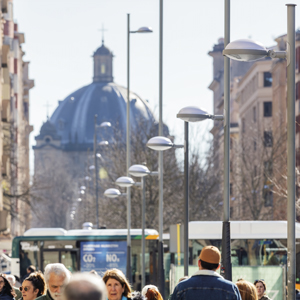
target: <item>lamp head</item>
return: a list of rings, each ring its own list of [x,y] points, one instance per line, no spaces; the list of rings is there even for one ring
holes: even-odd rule
[[[182,108],[179,112],[178,111],[177,117],[184,121],[189,122],[195,122],[202,121],[209,118],[212,118],[212,116],[202,109],[195,106],[190,106]]]
[[[147,142],[146,146],[151,149],[158,151],[162,151],[167,150],[173,147],[173,144],[170,139],[161,136],[157,136],[152,138]]]
[[[145,26],[144,27],[140,27],[136,32],[137,33],[152,33],[153,31],[151,27]]]
[[[105,196],[109,198],[115,198],[121,195],[121,193],[118,189],[112,188],[105,190],[104,195]]]
[[[130,187],[135,183],[133,179],[129,177],[125,176],[121,176],[123,177],[119,177],[116,181],[115,183],[119,186],[122,187]]]
[[[223,55],[228,57],[234,60],[242,61],[246,61],[246,62],[258,60],[263,58],[267,56],[269,51],[259,42],[254,41],[249,39],[240,39],[229,43],[223,51]]]
[[[103,141],[99,142],[99,145],[102,146],[108,146],[109,144],[109,142],[107,141]]]
[[[143,177],[149,175],[150,173],[149,169],[145,166],[144,165],[140,165],[136,164],[138,165],[132,165],[128,170],[129,174],[133,175],[131,176],[139,177]]]
[[[109,122],[102,122],[99,127],[111,127],[111,123]]]

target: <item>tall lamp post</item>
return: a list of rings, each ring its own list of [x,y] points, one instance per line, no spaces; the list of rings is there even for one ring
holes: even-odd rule
[[[128,170],[130,166],[130,33],[149,33],[153,32],[151,27],[142,27],[135,31],[130,31],[130,14],[127,14],[127,125],[126,129],[127,131],[126,135],[127,155],[126,162],[127,176],[129,176]],[[127,238],[127,255],[126,274],[127,278],[131,281],[131,238],[130,234],[131,220],[131,194],[130,187],[127,187],[127,227],[128,231]]]
[[[110,127],[111,125],[112,124],[108,122],[104,122],[99,125],[97,125],[97,114],[95,114],[94,119],[94,164],[95,168],[94,169],[94,177],[95,177],[94,181],[96,202],[96,222],[97,230],[99,227],[99,213],[98,194],[98,180],[99,174],[98,170],[97,155],[97,128],[100,127]],[[101,141],[100,144],[103,145],[108,145],[108,142],[106,141]]]
[[[296,163],[295,156],[295,8],[296,4],[287,4],[287,51],[281,51],[267,50],[262,44],[254,42],[250,40],[239,40],[229,43],[223,52],[223,55],[235,60],[246,61],[252,61],[263,58],[267,56],[274,58],[287,58],[287,175],[287,183],[288,197],[287,201],[288,241],[288,263],[287,279],[288,285],[288,300],[295,300],[296,266],[295,230],[295,161]]]
[[[142,287],[146,286],[145,285],[145,234],[145,211],[146,207],[145,188],[145,176],[150,175],[158,175],[158,172],[150,172],[149,170],[146,166],[142,165],[132,165],[128,170],[131,175],[137,177],[141,177],[142,193]]]
[[[183,120],[185,124],[185,143],[184,141],[185,148],[184,171],[184,187],[185,191],[184,193],[185,197],[184,214],[184,275],[188,277],[189,247],[189,233],[188,229],[189,217],[188,210],[189,212],[189,200],[188,196],[189,192],[188,173],[188,163],[189,165],[188,158],[189,145],[188,134],[188,122],[194,122],[201,121],[207,119],[219,120],[223,120],[223,116],[219,115],[210,115],[205,111],[197,107],[190,106],[183,108],[178,112],[177,117]]]
[[[224,276],[227,280],[232,280],[231,252],[231,245],[230,222],[230,61],[228,57],[224,57],[224,119],[225,117],[224,126],[224,161],[223,159],[224,167],[224,177],[223,200],[223,208],[222,241],[222,261]],[[230,41],[230,0],[224,0],[224,46],[225,48]]]

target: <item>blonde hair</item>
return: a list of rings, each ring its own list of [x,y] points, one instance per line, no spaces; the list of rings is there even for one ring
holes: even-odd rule
[[[122,271],[114,268],[114,269],[107,270],[104,274],[102,280],[103,278],[104,283],[106,284],[109,279],[114,279],[120,282],[122,286],[124,289],[123,295],[128,298],[131,298],[131,290],[130,285]]]
[[[255,286],[252,283],[242,279],[238,281],[237,280],[236,284],[238,288],[241,295],[242,300],[258,300],[257,290]]]

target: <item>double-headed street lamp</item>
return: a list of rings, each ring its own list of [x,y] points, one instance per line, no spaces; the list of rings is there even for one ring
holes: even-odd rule
[[[278,52],[271,50],[268,51],[262,44],[248,40],[240,40],[229,43],[224,50],[222,54],[232,59],[242,61],[251,61],[263,58],[267,56],[274,58],[287,58],[287,176],[287,189],[288,193],[287,206],[288,234],[288,263],[287,279],[288,287],[288,300],[295,300],[296,267],[295,224],[295,168],[296,164],[295,153],[295,84],[295,8],[296,4],[287,4],[287,51],[281,52],[283,51]]]
[[[130,109],[130,34],[135,33],[149,33],[153,32],[151,27],[141,27],[135,31],[130,31],[130,14],[127,14],[127,124],[126,131],[127,129],[126,135],[127,153],[126,164],[127,172],[127,176],[129,176],[128,170],[130,166]],[[131,196],[130,187],[127,187],[127,227],[128,231],[127,238],[127,255],[126,274],[127,277],[130,281],[132,277],[131,270],[131,239],[130,235],[131,219]]]
[[[137,177],[141,177],[142,195],[142,265],[142,287],[146,286],[145,285],[145,234],[145,212],[146,208],[145,187],[145,176],[152,175],[158,175],[158,172],[151,172],[146,166],[142,165],[132,165],[129,169],[128,171],[130,175]]]

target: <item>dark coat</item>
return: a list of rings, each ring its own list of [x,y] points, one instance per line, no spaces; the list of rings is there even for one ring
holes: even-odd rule
[[[47,294],[45,295],[39,296],[41,297],[36,298],[36,300],[53,300],[53,299],[50,294],[48,290],[47,289]]]
[[[16,299],[12,296],[7,294],[5,294],[2,292],[0,292],[0,300],[14,300]]]

